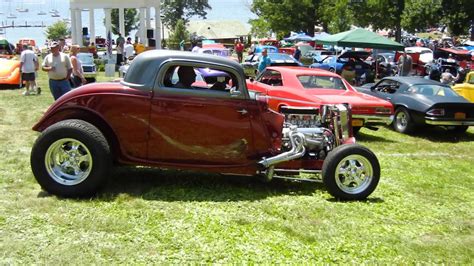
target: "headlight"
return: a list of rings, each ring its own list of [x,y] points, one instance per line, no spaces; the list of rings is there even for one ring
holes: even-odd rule
[[[441,108],[436,108],[438,109],[432,109],[426,113],[427,115],[436,116],[444,116],[445,114],[445,110]]]

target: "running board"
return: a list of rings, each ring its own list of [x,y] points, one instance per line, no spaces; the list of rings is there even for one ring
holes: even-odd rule
[[[275,179],[281,179],[295,181],[311,182],[316,183],[322,183],[322,180],[318,179],[299,178],[285,176],[281,176],[275,175],[272,177]]]
[[[273,175],[273,178],[289,180],[295,181],[312,182],[321,183],[322,179],[307,178],[303,178],[290,176],[282,176],[277,174],[294,173],[302,173],[317,174],[321,175],[322,170],[308,170],[300,169],[302,170],[294,169],[274,169],[274,173],[278,173]]]

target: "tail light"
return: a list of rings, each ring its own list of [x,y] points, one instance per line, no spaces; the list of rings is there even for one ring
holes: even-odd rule
[[[435,108],[437,109],[432,109],[427,112],[426,114],[433,116],[444,116],[445,114],[445,109],[439,108]]]

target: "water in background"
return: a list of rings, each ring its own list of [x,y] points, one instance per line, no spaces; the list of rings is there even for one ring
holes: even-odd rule
[[[23,25],[26,23],[29,25],[43,25],[48,26],[60,20],[70,20],[69,0],[0,0],[0,25],[11,25],[13,20],[16,25]],[[247,24],[248,20],[256,17],[250,10],[250,5],[253,0],[208,0],[212,9],[208,11],[207,20],[237,20]],[[4,32],[0,32],[0,38],[6,38],[9,42],[15,44],[20,38],[30,38],[36,40],[37,45],[41,46],[45,43],[46,39],[44,32],[46,28],[28,27],[30,28],[10,28],[4,29]],[[96,36],[101,36],[105,37],[104,12],[102,9],[95,9],[95,24]],[[89,27],[89,11],[82,11],[82,18],[83,27]],[[53,8],[59,11],[60,17],[52,17],[50,12]],[[17,8],[29,9],[29,12],[18,12]],[[14,14],[17,18],[13,19],[7,18],[10,13]],[[37,15],[41,11],[46,13],[46,15]],[[195,18],[191,20],[199,20],[199,18]],[[152,8],[152,18],[154,12]]]

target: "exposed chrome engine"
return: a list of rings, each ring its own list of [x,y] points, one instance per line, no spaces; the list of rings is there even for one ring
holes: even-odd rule
[[[285,116],[285,123],[283,128],[281,153],[275,156],[268,158],[263,158],[259,163],[262,169],[267,169],[279,163],[296,159],[302,158],[306,156],[313,159],[323,160],[330,151],[342,143],[345,139],[349,138],[349,111],[346,105],[340,104],[336,105],[324,105],[319,108],[306,108],[284,107],[280,110]]]

